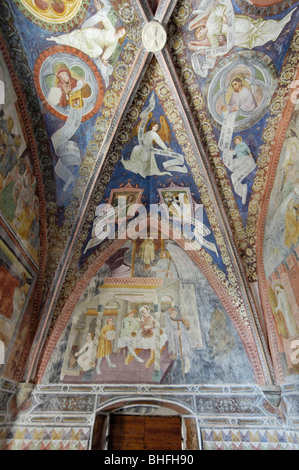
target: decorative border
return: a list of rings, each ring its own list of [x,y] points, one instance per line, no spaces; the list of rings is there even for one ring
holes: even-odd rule
[[[250,2],[247,0],[235,0],[240,9],[246,13],[253,17],[264,17],[273,16],[282,12],[289,8],[297,3],[297,0],[284,0],[277,2],[273,1],[273,4],[268,6],[259,6],[254,4],[254,1]]]
[[[69,20],[65,23],[58,24],[56,23],[49,23],[43,20],[38,18],[34,15],[26,8],[21,0],[12,0],[22,14],[31,22],[39,27],[48,31],[55,32],[67,32],[71,30],[79,24],[81,23],[85,16],[90,4],[90,0],[82,0],[82,4],[77,12],[74,17]]]

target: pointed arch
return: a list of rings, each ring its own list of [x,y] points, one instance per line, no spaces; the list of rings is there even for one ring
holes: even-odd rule
[[[212,268],[207,262],[203,255],[193,250],[185,250],[184,245],[184,240],[176,238],[174,233],[170,230],[169,239],[175,241],[186,253],[203,274],[207,280],[225,309],[230,319],[242,342],[255,376],[257,383],[261,385],[267,383],[267,379],[262,358],[260,354],[259,348],[255,341],[254,335],[251,329],[241,318],[239,313],[225,287]],[[36,375],[36,382],[40,383],[55,347],[69,320],[75,307],[84,291],[92,279],[108,259],[127,242],[127,239],[117,239],[106,249],[86,271],[76,285],[64,306],[48,339],[43,352]]]

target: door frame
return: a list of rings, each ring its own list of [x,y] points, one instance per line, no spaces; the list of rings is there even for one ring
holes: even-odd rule
[[[105,417],[102,438],[102,450],[107,450],[108,448],[109,433],[110,427],[110,418],[111,414],[133,415],[131,409],[137,406],[141,406],[149,408],[149,413],[144,416],[160,416],[164,417],[171,416],[180,416],[181,422],[182,450],[202,450],[201,437],[200,431],[196,414],[192,409],[184,404],[178,403],[176,401],[167,399],[154,397],[117,397],[119,398],[114,398],[102,404],[96,409],[95,414],[90,445],[92,450],[95,446],[94,437],[94,429],[98,414]],[[195,436],[194,436],[197,441],[197,449],[187,449],[188,433],[188,428],[186,425],[187,420],[192,421]],[[156,413],[150,413],[151,409],[156,408]]]

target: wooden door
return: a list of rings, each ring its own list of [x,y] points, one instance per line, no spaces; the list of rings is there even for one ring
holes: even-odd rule
[[[174,417],[145,417],[145,450],[181,450],[182,446],[181,425],[181,419],[178,415]]]
[[[130,416],[120,415],[110,415],[110,430],[109,435],[108,450],[181,450],[181,445],[182,441],[181,434],[181,418],[177,416],[173,417]]]

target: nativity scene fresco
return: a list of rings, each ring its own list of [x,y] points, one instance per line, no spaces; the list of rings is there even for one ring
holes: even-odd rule
[[[102,267],[86,288],[74,310],[45,374],[50,381],[57,376],[57,369],[61,368],[59,381],[66,383],[178,383],[209,382],[225,380],[244,381],[245,377],[252,374],[251,367],[239,337],[224,309],[205,277],[185,253],[174,241],[146,239],[126,242]],[[63,363],[55,363],[56,352],[64,350]],[[223,371],[227,369],[227,376],[220,378]]]

